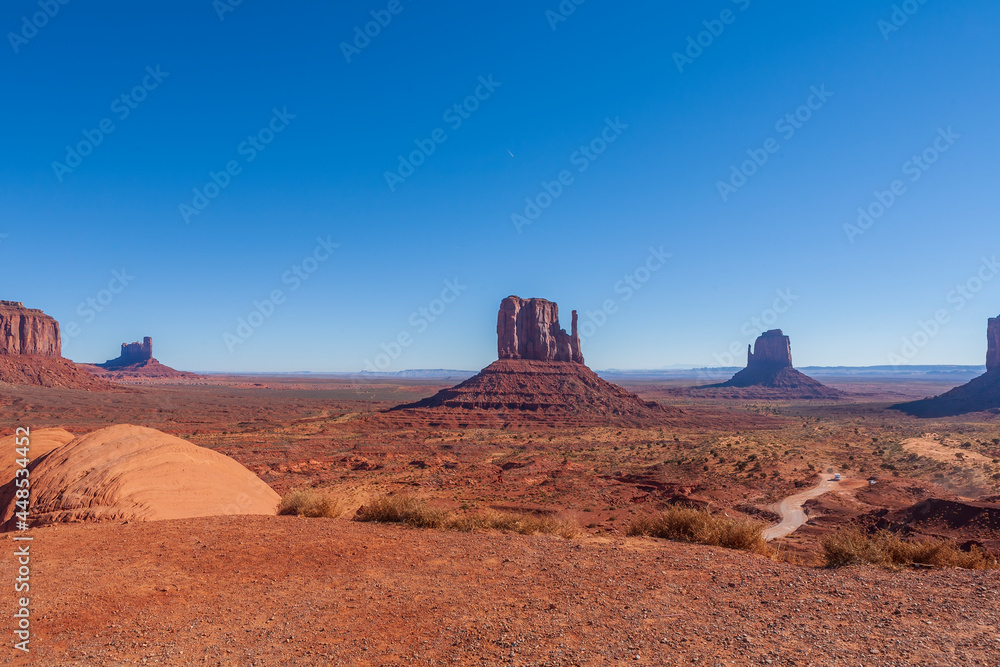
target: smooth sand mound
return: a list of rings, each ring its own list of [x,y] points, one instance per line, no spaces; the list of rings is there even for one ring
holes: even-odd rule
[[[57,447],[31,464],[31,524],[36,525],[66,522],[116,520],[161,520],[223,515],[272,515],[276,512],[280,497],[254,474],[229,457],[152,429],[128,425],[118,425],[94,432]],[[0,491],[0,505],[3,509],[4,529],[10,530],[14,511],[14,487],[9,481]]]
[[[66,430],[58,428],[31,430],[29,441],[29,461],[35,461],[56,448],[72,441],[76,436]],[[2,456],[0,460],[0,486],[9,482],[14,478],[19,466],[16,461],[19,457],[16,453],[16,442],[18,438],[14,434],[0,439],[0,452]]]

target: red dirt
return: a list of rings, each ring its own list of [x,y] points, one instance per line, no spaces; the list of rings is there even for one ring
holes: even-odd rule
[[[114,385],[102,379],[95,377],[71,361],[60,357],[33,355],[0,355],[0,383],[56,388],[84,389],[90,391],[111,391],[115,389]]]

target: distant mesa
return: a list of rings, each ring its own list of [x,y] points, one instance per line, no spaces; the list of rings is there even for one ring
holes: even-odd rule
[[[151,337],[145,337],[142,342],[122,343],[120,356],[101,364],[97,364],[88,368],[92,372],[112,380],[132,378],[139,379],[157,379],[198,378],[197,374],[179,371],[162,364],[153,357],[153,346]]]
[[[0,304],[0,383],[61,388],[96,390],[110,390],[113,386],[89,374],[61,356],[61,336],[58,322],[40,310],[25,307],[22,302],[2,300]]]
[[[748,358],[747,367],[736,374],[727,382],[694,389],[689,392],[696,396],[704,390],[733,390],[732,397],[747,398],[825,399],[843,397],[843,392],[826,386],[793,368],[790,340],[780,329],[763,332],[756,340],[752,348],[748,347]]]
[[[153,429],[120,424],[77,437],[56,430],[36,433],[45,436],[46,449],[36,450],[32,439],[32,460],[29,466],[31,482],[31,526],[57,523],[135,520],[143,521],[225,515],[275,515],[280,498],[276,493],[254,474],[229,457]],[[16,482],[8,469],[8,479],[0,479],[0,520],[4,531],[13,530],[16,508]]]
[[[961,386],[936,397],[895,405],[893,408],[914,416],[928,418],[955,416],[969,413],[1000,410],[1000,317],[989,319],[987,330],[987,344],[986,373]]]
[[[665,424],[685,418],[684,411],[644,400],[620,387],[600,378],[584,364],[577,328],[577,312],[573,312],[571,334],[560,328],[557,304],[543,299],[525,299],[510,295],[501,302],[497,322],[498,360],[470,379],[419,402],[400,406],[389,411],[404,421],[431,423],[473,423],[487,426],[515,422],[527,422],[542,425],[642,425]]]

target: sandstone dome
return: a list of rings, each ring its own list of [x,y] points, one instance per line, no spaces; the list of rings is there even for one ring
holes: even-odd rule
[[[153,429],[129,425],[116,425],[78,437],[39,456],[34,439],[31,450],[31,525],[71,522],[115,520],[160,520],[222,515],[275,515],[280,497],[254,474],[229,457]],[[15,510],[13,483],[8,480],[0,490],[0,506],[3,510],[4,529],[11,531]]]

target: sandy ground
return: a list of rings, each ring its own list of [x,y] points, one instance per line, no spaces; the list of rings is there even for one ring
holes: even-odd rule
[[[955,465],[984,464],[992,464],[993,459],[974,452],[964,450],[958,447],[954,447],[943,444],[937,438],[936,434],[929,434],[925,437],[908,439],[901,443],[905,450],[923,456],[946,463]]]

